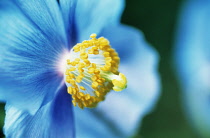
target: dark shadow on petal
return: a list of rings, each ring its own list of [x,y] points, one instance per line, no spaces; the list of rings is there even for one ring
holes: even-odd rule
[[[4,128],[4,132],[7,137],[18,137],[23,138],[21,137],[32,138],[59,138],[57,137],[65,138],[74,137],[75,135],[74,120],[70,95],[68,95],[66,90],[66,86],[63,86],[59,91],[55,99],[44,106],[37,111],[35,115],[31,115],[30,113],[26,112],[25,112],[7,104],[6,107],[6,116]]]

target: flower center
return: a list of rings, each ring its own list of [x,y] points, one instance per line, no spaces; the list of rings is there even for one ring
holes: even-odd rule
[[[127,87],[127,81],[125,75],[121,73],[119,73],[118,68],[120,59],[117,53],[110,45],[108,40],[103,37],[96,39],[96,34],[90,35],[91,40],[86,40],[81,43],[76,44],[70,52],[69,60],[68,58],[67,61],[65,75],[65,81],[68,88],[68,93],[71,94],[73,99],[72,102],[74,106],[78,106],[83,109],[85,107],[90,107],[88,108],[96,107],[99,102],[104,100],[107,93],[111,90],[117,91],[121,91]]]

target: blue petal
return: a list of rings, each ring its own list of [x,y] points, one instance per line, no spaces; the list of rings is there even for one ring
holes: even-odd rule
[[[99,0],[96,1],[92,0],[78,0],[77,3],[76,8],[75,19],[77,30],[77,37],[78,42],[81,42],[86,39],[89,38],[90,34],[94,33],[99,34],[102,29],[106,26],[110,24],[116,24],[120,21],[120,17],[123,9],[124,7],[124,0]]]
[[[67,34],[69,47],[72,47],[75,43],[77,36],[76,28],[75,19],[75,10],[77,1],[75,0],[59,0],[61,10],[63,17],[64,22],[66,31]]]
[[[175,56],[178,73],[183,90],[183,96],[184,104],[186,111],[187,117],[198,131],[199,134],[203,137],[210,137],[210,117],[209,119],[210,111],[210,103],[209,99],[210,93],[210,83],[209,85],[210,79],[210,56],[209,52],[210,48],[210,40],[209,42],[210,34],[210,24],[209,26],[210,20],[209,16],[210,14],[210,1],[202,1],[197,0],[191,1],[186,2],[183,8],[177,35],[176,44],[176,52]]]
[[[105,101],[99,104],[99,106],[95,109],[88,109],[82,110],[78,108],[75,108],[76,132],[77,136],[82,138],[83,137],[91,138],[92,137],[127,137],[133,135],[141,121],[144,116],[151,111],[155,104],[159,96],[159,92],[160,88],[159,83],[159,77],[157,71],[158,54],[146,43],[142,34],[137,30],[133,28],[126,26],[120,25],[122,26],[112,26],[108,27],[105,31],[100,34],[109,39],[111,44],[117,51],[121,55],[126,56],[120,60],[122,60],[120,68],[120,72],[124,73],[128,80],[128,88],[119,93],[113,92],[108,94]]]
[[[66,44],[65,33],[60,13],[59,12],[59,8],[56,1],[50,0],[45,1],[39,0],[34,0],[30,1],[14,1],[16,2],[8,1],[2,1],[0,4],[0,53],[0,99],[14,106],[24,109],[29,109],[31,113],[35,113],[41,105],[43,105],[52,99],[57,90],[60,86],[62,82],[62,75],[58,74],[57,67],[57,63],[60,55],[66,48]]]
[[[37,114],[32,115],[27,112],[25,112],[11,105],[7,104],[6,107],[6,116],[4,130],[6,137],[11,138],[69,138],[74,137],[74,122],[72,108],[71,99],[70,95],[66,93],[66,87],[63,87],[54,100],[43,106],[35,113]]]

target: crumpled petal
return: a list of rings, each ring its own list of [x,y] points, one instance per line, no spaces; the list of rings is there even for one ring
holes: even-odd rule
[[[109,39],[110,43],[117,51],[122,58],[121,60],[120,71],[126,75],[128,82],[128,87],[121,92],[112,92],[108,94],[104,102],[99,103],[98,107],[93,109],[86,109],[82,110],[76,107],[74,108],[75,110],[76,134],[78,138],[84,138],[82,137],[90,138],[99,137],[103,138],[110,137],[127,137],[133,135],[137,129],[142,119],[147,113],[151,111],[159,96],[159,77],[157,71],[158,54],[146,43],[142,34],[137,30],[133,28],[126,26],[122,25],[120,26],[110,26],[104,29],[101,35]]]
[[[50,102],[43,106],[33,115],[8,104],[6,106],[6,116],[4,130],[5,136],[9,138],[71,138],[75,136],[74,131],[75,131],[74,126],[74,121],[72,109],[71,99],[70,95],[66,92],[66,87],[63,87],[56,97]]]
[[[77,2],[75,14],[75,20],[77,35],[77,42],[81,42],[86,39],[89,38],[90,34],[94,33],[99,34],[102,28],[109,24],[114,24],[119,23],[116,21],[119,21],[121,16],[122,11],[124,7],[124,0],[78,0]]]
[[[181,16],[176,41],[175,57],[178,74],[181,84],[183,91],[183,101],[185,108],[187,117],[193,125],[193,127],[197,129],[198,133],[203,137],[210,137],[210,103],[209,99],[210,93],[210,54],[209,52],[210,48],[210,44],[209,40],[210,36],[210,1],[204,0],[205,1],[195,0],[193,1],[189,1],[184,4]]]
[[[35,113],[40,107],[52,99],[59,88],[63,84],[62,79],[63,75],[57,73],[57,62],[60,55],[66,48],[66,43],[64,26],[57,2],[54,0],[46,0],[48,1],[37,0],[25,1],[17,0],[15,1],[2,1],[0,4],[0,27],[1,25],[0,34],[0,83],[0,100],[5,101],[9,104],[17,107],[20,109],[28,109],[31,113]]]

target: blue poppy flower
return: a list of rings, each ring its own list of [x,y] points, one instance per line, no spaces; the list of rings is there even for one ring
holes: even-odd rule
[[[210,137],[210,117],[209,119],[210,113],[210,104],[209,99],[210,93],[210,83],[209,85],[210,79],[210,52],[209,54],[210,43],[209,39],[210,35],[210,1],[206,0],[188,0],[184,5],[181,14],[180,22],[177,34],[176,47],[176,52],[175,56],[178,73],[183,91],[183,101],[186,111],[187,118],[202,137]]]
[[[5,137],[63,137],[126,137],[132,135],[137,128],[143,116],[151,110],[157,100],[159,93],[159,82],[157,70],[157,65],[158,57],[156,52],[146,43],[142,34],[137,30],[131,27],[120,24],[120,19],[122,11],[124,7],[124,1],[120,0],[113,1],[109,0],[104,1],[100,0],[96,1],[84,0],[61,0],[58,2],[55,0],[33,0],[29,1],[15,0],[4,0],[0,2],[0,45],[1,49],[0,54],[0,100],[6,103],[6,115],[4,129]],[[79,46],[89,46],[86,42],[94,41],[94,45],[99,46],[95,43],[103,41],[107,45],[111,44],[114,49],[110,49],[104,56],[109,55],[113,56],[112,60],[108,58],[102,61],[117,61],[116,66],[113,63],[104,70],[111,68],[111,72],[119,71],[114,69],[118,68],[118,53],[121,60],[119,70],[125,74],[117,77],[109,74],[102,74],[105,78],[100,78],[100,81],[104,81],[113,86],[113,89],[117,91],[125,88],[127,86],[121,81],[126,82],[124,75],[128,81],[128,87],[120,93],[112,92],[108,93],[105,100],[101,102],[97,105],[97,100],[102,100],[105,96],[86,102],[79,101],[78,97],[84,96],[84,93],[80,93],[76,91],[78,95],[75,99],[73,88],[69,79],[71,76],[69,72],[74,70],[73,65],[77,60],[77,56],[85,62],[86,55],[84,51],[80,51],[80,56],[76,53]],[[77,72],[85,72],[83,77],[87,79],[82,86],[78,87],[80,90],[97,87],[99,82],[95,83],[90,86],[89,81],[94,81],[87,74],[92,72],[82,67],[84,63],[78,64]],[[97,60],[97,65],[91,63],[92,67],[98,67],[101,59],[100,50],[92,48],[93,53],[100,52],[91,61]],[[66,60],[66,55],[71,50],[70,56],[70,60]],[[68,65],[65,70],[68,72],[63,72],[64,63]],[[80,108],[96,106],[98,107],[91,109],[87,108],[83,109]],[[110,85],[102,89],[99,93],[104,89],[109,89]],[[100,38],[96,38],[96,34],[90,35],[95,32]],[[74,83],[78,83],[82,80],[75,80]],[[72,103],[72,98],[77,101]],[[87,96],[85,98],[89,99],[91,97]],[[71,48],[76,45],[74,50]],[[95,68],[94,73],[98,72]],[[105,63],[104,67],[109,64]],[[112,54],[108,53],[112,50]],[[75,62],[71,61],[73,58]],[[87,40],[91,36],[91,39]],[[111,80],[112,82],[106,82]],[[72,106],[73,104],[77,107]]]

